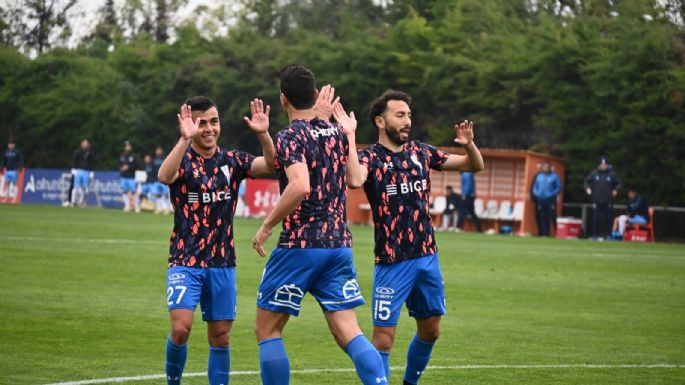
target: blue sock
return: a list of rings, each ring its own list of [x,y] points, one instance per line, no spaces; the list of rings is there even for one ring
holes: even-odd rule
[[[378,351],[380,355],[382,360],[386,378],[389,382],[390,369],[389,364],[389,360],[390,352],[382,351],[378,350],[380,351]]]
[[[380,385],[388,383],[382,359],[379,353],[371,343],[366,338],[362,333],[349,342],[345,350],[352,360],[355,366],[358,375],[364,385]]]
[[[289,362],[282,338],[265,339],[259,343],[260,363],[262,385],[288,385],[290,376],[290,367]]]
[[[169,336],[166,347],[166,365],[167,385],[180,385],[187,355],[187,344],[180,345],[176,345]]]
[[[434,344],[434,342],[427,342],[423,341],[416,335],[415,335],[409,346],[407,353],[407,362],[404,379],[407,382],[411,384],[418,384],[419,380],[429,361]]]
[[[208,362],[208,379],[210,385],[228,385],[229,381],[230,359],[230,347],[216,347],[210,346]]]

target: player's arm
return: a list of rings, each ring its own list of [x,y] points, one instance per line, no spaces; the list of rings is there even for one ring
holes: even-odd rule
[[[192,114],[191,107],[187,105],[182,105],[180,112],[177,116],[181,133],[181,137],[169,154],[162,163],[158,172],[158,179],[160,182],[168,185],[174,182],[178,177],[178,171],[183,157],[192,138],[199,130],[200,119],[192,120]]]
[[[250,103],[251,111],[251,118],[243,117],[249,128],[255,133],[262,147],[262,156],[255,158],[251,165],[250,173],[254,176],[260,176],[272,174],[274,170],[275,148],[271,137],[268,132],[269,124],[269,119],[270,105],[265,108],[262,99],[255,99]]]
[[[345,111],[341,103],[336,102],[334,106],[334,110],[333,114],[336,120],[341,127],[348,140],[348,158],[346,166],[346,175],[347,185],[351,188],[360,188],[366,180],[368,175],[368,168],[359,162],[356,145],[356,135],[357,121],[353,111],[348,115]]]
[[[443,171],[460,171],[477,172],[484,169],[484,162],[481,153],[473,141],[474,137],[473,128],[473,122],[465,120],[463,123],[455,125],[456,137],[455,142],[464,146],[466,151],[466,155],[451,154],[443,165],[442,168]]]
[[[306,163],[295,163],[286,168],[286,175],[288,179],[288,183],[273,209],[265,219],[256,234],[253,240],[253,248],[258,252],[261,257],[265,257],[264,244],[272,232],[272,229],[298,207],[303,199],[310,193],[311,189],[309,178],[309,171]]]

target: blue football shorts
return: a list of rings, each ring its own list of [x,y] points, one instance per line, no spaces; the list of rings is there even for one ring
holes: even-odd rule
[[[358,285],[351,248],[316,249],[308,248],[276,248],[272,252],[266,265],[260,285],[257,300],[258,307],[275,312],[288,313],[295,316],[299,314],[302,300],[305,294],[309,292],[315,297],[323,311],[340,311],[354,308],[365,303]]]
[[[74,179],[74,187],[78,187],[82,188],[87,189],[89,185],[89,171],[81,169],[77,169],[76,172]]]
[[[438,315],[446,314],[446,302],[443,278],[440,269],[438,253],[427,256],[407,260],[392,264],[379,264],[375,266],[373,286],[372,315],[374,326],[392,327],[397,325],[400,315],[402,305],[406,303],[407,308],[411,317],[420,319]]]
[[[18,171],[16,170],[6,170],[6,172],[4,176],[5,183],[8,183],[17,184],[18,175]]]
[[[135,193],[136,191],[136,183],[134,178],[120,178],[120,187],[122,191],[122,193]]]
[[[204,268],[176,266],[168,269],[167,274],[167,303],[169,311],[180,309],[189,309],[194,311],[199,302],[202,312],[203,321],[236,320],[237,292],[235,267],[226,267]]]

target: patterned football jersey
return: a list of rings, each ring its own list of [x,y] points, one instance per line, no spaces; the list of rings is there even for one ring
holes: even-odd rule
[[[178,179],[170,185],[171,200],[174,207],[174,227],[170,242],[169,267],[176,266],[199,267],[218,267],[235,266],[235,254],[233,232],[233,218],[237,202],[237,192],[241,181],[250,175],[250,168],[255,157],[247,153],[236,151],[229,151],[219,148],[212,158],[205,159],[189,146],[185,153],[178,171]]]
[[[348,155],[349,143],[339,126],[328,121],[315,118],[311,120],[296,120],[277,134],[276,145],[277,156],[275,162],[275,168],[279,181],[281,194],[288,183],[286,168],[295,163],[304,163],[308,166],[311,191],[294,211],[283,220],[278,248],[332,248],[351,247],[351,235],[347,227],[346,210],[346,164]]]
[[[430,169],[440,170],[450,155],[435,147],[416,141],[412,141],[405,144],[401,152],[395,153],[379,143],[358,152],[360,163],[368,168],[368,178],[364,185],[364,190],[371,207],[373,217],[375,244],[374,251],[376,264],[389,264],[433,254],[437,251],[429,209],[430,181]]]

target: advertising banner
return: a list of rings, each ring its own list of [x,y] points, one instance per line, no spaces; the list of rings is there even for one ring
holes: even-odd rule
[[[72,177],[69,169],[25,169],[22,203],[31,203],[61,205],[69,201]],[[115,171],[95,171],[93,180],[91,178],[86,198],[86,206],[113,208],[123,208],[121,192],[119,185],[119,173]]]
[[[4,175],[0,169],[0,203],[13,204],[17,204],[21,203],[22,199],[22,190],[20,187],[23,183],[25,173],[25,169],[22,169],[17,175],[17,179],[16,183],[10,183],[5,177],[5,173]]]

